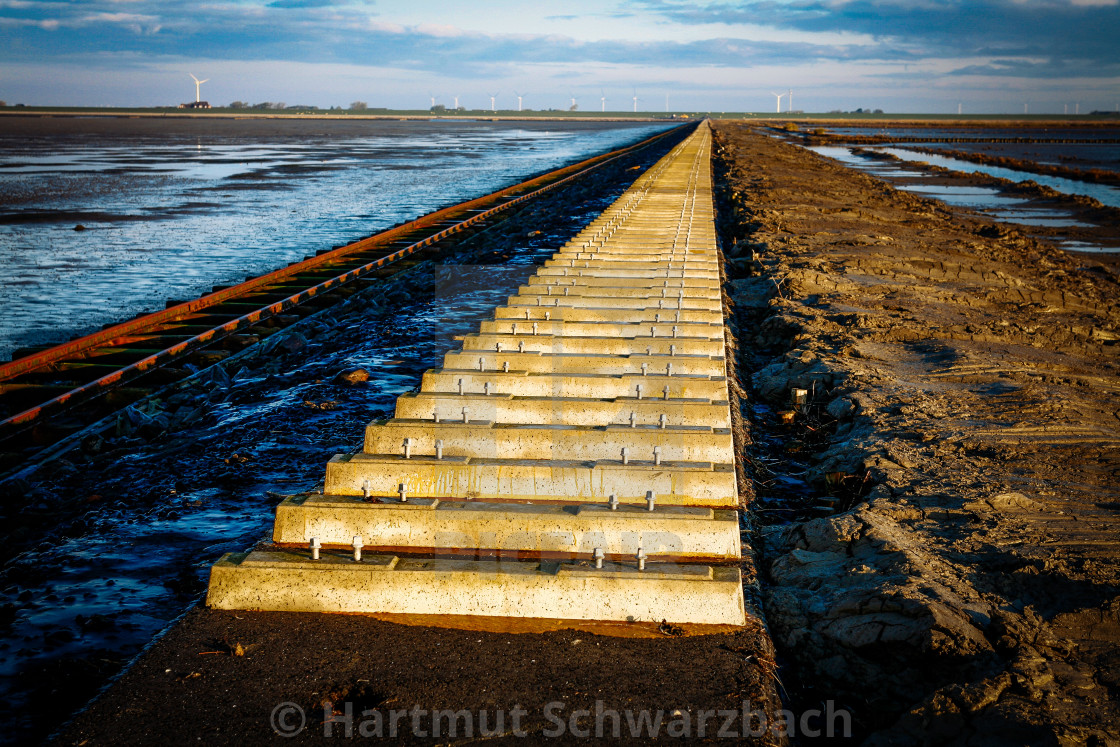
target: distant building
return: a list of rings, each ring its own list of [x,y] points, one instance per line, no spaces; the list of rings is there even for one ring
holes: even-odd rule
[[[182,103],[177,107],[180,109],[209,109],[213,107],[206,101],[197,101],[193,102]]]

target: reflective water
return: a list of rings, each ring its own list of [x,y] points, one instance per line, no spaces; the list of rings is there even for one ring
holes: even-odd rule
[[[356,138],[353,126],[335,131],[322,124],[309,133],[282,128],[250,131],[233,121],[224,128],[209,124],[202,134],[117,130],[96,122],[97,132],[70,132],[49,136],[0,136],[0,296],[6,315],[0,326],[0,361],[19,346],[58,342],[145,311],[163,309],[165,300],[194,298],[218,284],[230,284],[449,205],[521,181],[531,175],[646,137],[666,126],[625,124],[444,122],[368,122]]]

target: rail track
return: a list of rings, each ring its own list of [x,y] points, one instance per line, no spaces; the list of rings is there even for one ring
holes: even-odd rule
[[[353,294],[359,290],[499,221],[512,209],[587,176],[604,166],[663,140],[682,136],[691,126],[685,125],[622,148],[558,169],[485,196],[442,209],[396,227],[333,248],[233,286],[215,286],[210,293],[186,302],[169,301],[165,310],[143,315],[62,344],[18,350],[10,363],[0,364],[0,475],[17,467],[117,410],[257,342],[276,331]]]

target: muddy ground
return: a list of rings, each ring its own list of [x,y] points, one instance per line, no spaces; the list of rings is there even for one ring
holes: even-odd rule
[[[795,702],[839,698],[848,704],[869,744],[1119,744],[1120,735],[1120,510],[1117,391],[1120,288],[1114,268],[1091,258],[1067,254],[988,221],[969,217],[748,129],[718,124],[715,158],[740,345],[739,371],[749,372],[760,448],[753,456],[760,514],[765,614],[781,658],[781,675]],[[778,422],[794,387],[809,389],[810,401],[787,427]],[[810,487],[799,507],[786,493],[797,481]]]

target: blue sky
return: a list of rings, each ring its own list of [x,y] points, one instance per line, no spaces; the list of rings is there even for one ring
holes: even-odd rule
[[[190,73],[210,80],[202,86],[203,98],[214,103],[274,101],[327,107],[362,100],[373,106],[427,108],[433,96],[438,103],[488,109],[492,93],[499,108],[516,108],[516,91],[527,108],[568,108],[572,96],[585,109],[632,110],[635,94],[640,110],[673,111],[775,111],[775,92],[793,91],[793,108],[816,112],[860,107],[902,112],[956,112],[1055,112],[1115,108],[1120,102],[1120,0],[741,0],[737,2],[688,2],[684,0],[517,1],[369,0],[205,0],[191,4],[161,0],[0,0],[0,100],[42,105],[172,105],[195,97]]]

